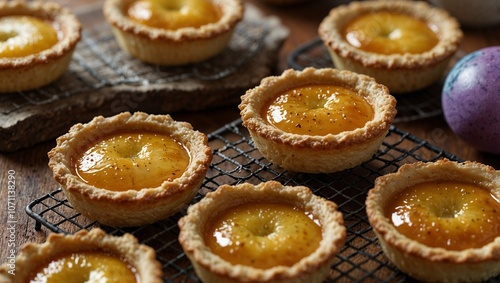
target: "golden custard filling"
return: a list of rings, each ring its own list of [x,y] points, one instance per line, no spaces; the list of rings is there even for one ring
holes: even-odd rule
[[[114,191],[139,190],[146,188],[152,188],[160,186],[164,181],[176,179],[184,173],[190,161],[189,153],[184,146],[167,135],[155,133],[121,132],[108,136],[91,147],[74,163],[74,169],[77,175],[86,183],[96,187]]]
[[[30,16],[5,16],[0,18],[0,58],[11,58],[22,57],[38,53],[45,50],[49,49],[58,42],[58,36],[57,32],[51,24],[41,19]]]
[[[456,181],[430,181],[409,187],[392,198],[388,204],[385,213],[399,232],[414,240],[430,247],[439,247],[451,250],[464,250],[470,248],[479,248],[491,242],[500,235],[500,201],[484,188],[474,184]]]
[[[134,21],[151,27],[169,30],[174,30],[187,27],[192,27],[197,28],[204,25],[217,22],[221,18],[222,14],[219,7],[210,1],[206,0],[139,0],[130,4],[127,10],[127,15]]]
[[[118,258],[109,254],[95,251],[88,251],[62,255],[54,259],[46,265],[41,267],[31,278],[30,282],[62,283],[60,282],[70,283],[93,282],[122,283],[133,283],[140,282],[137,277],[135,268]]]
[[[357,48],[369,52],[388,55],[393,54],[402,54],[406,53],[415,54],[422,53],[430,50],[437,45],[439,39],[433,27],[428,25],[426,22],[415,18],[408,15],[386,11],[377,11],[379,12],[367,13],[359,16],[346,25],[343,31],[343,36],[348,43]]]
[[[285,266],[290,266],[317,250],[322,239],[322,230],[317,220],[311,214],[291,205],[268,202],[258,203],[252,202],[230,208],[215,217],[205,231],[204,240],[213,253],[233,264],[240,264],[257,268],[265,269],[280,265]]]
[[[326,85],[309,85],[289,89],[270,101],[261,114],[268,123],[288,133],[304,135],[318,135],[337,134],[346,131],[351,131],[362,127],[374,117],[374,111],[371,105],[361,96],[353,90],[342,86]]]

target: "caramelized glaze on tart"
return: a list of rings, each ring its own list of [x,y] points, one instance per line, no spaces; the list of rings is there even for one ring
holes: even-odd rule
[[[141,282],[136,279],[135,268],[131,266],[127,263],[113,255],[101,252],[91,251],[86,251],[60,255],[53,259],[46,265],[40,267],[39,271],[35,271],[35,275],[30,282],[44,282],[48,283],[71,282],[83,282],[134,283]]]
[[[388,87],[392,94],[410,93],[428,87],[440,79],[446,70],[452,57],[458,49],[463,35],[457,20],[452,17],[444,10],[434,7],[423,1],[395,1],[384,0],[380,1],[353,1],[346,5],[341,5],[332,9],[320,24],[318,32],[332,58],[335,67],[344,70],[348,70],[373,77],[378,82]]]
[[[204,283],[233,282],[293,282],[304,283],[323,282],[328,275],[336,254],[344,243],[346,234],[342,216],[335,204],[323,198],[314,195],[307,187],[297,186],[284,186],[274,180],[256,185],[245,183],[233,186],[223,185],[208,194],[197,203],[189,207],[187,215],[180,219],[178,223],[180,228],[179,241],[188,257],[191,261],[198,276]]]
[[[120,132],[111,135],[89,148],[74,165],[75,173],[86,183],[96,187],[114,191],[138,190],[160,186],[164,181],[176,179],[182,175],[190,162],[189,154],[183,145],[166,135],[154,133],[128,132]]]
[[[344,38],[352,45],[360,49],[370,52],[381,54],[406,54],[404,53],[416,54],[426,52],[432,49],[439,41],[437,34],[428,25],[425,21],[403,14],[386,11],[367,13],[356,18],[347,24],[343,31]]]
[[[266,118],[268,122],[286,132],[295,134],[308,135],[318,135],[337,134],[341,132],[354,130],[358,128],[362,128],[369,120],[373,119],[373,110],[370,104],[362,97],[352,90],[341,86],[329,85],[312,85],[293,88],[278,95],[275,99],[270,101],[268,106],[264,107],[261,115]]]
[[[301,259],[311,254],[317,249],[322,238],[322,232],[320,226],[311,214],[290,205],[277,203],[248,203],[233,207],[218,214],[205,232],[204,239],[211,251],[232,264],[240,264],[263,269],[270,268],[278,265],[291,266],[295,264]]]
[[[366,209],[369,221],[387,258],[399,269],[416,279],[427,282],[481,282],[500,274],[500,239],[499,228],[500,184],[500,172],[489,166],[475,162],[455,162],[444,159],[433,162],[417,162],[401,166],[398,171],[377,178],[373,189],[369,190],[366,202]]]
[[[396,114],[396,101],[385,86],[377,83],[373,78],[347,71],[326,68],[322,69],[307,68],[301,71],[287,70],[280,75],[264,78],[258,86],[245,92],[239,107],[243,125],[248,129],[257,149],[272,163],[289,171],[313,173],[329,173],[354,167],[371,158],[380,146]]]
[[[473,183],[453,181],[431,181],[410,186],[395,196],[389,202],[386,212],[387,217],[391,219],[397,230],[408,237],[430,247],[439,247],[451,250],[463,250],[471,248],[479,248],[491,242],[500,235],[500,202],[487,190]]]
[[[217,22],[221,16],[221,11],[215,4],[210,1],[204,0],[138,0],[130,4],[127,10],[127,15],[133,20],[139,23],[152,27],[163,29],[175,30],[180,28],[191,27],[198,28],[204,25]]]
[[[38,18],[30,16],[6,16],[4,17],[0,17],[0,58],[9,58],[22,57],[34,54],[50,48],[58,42],[58,37],[57,32],[52,25]]]
[[[72,206],[86,217],[111,226],[135,226],[147,224],[164,219],[180,210],[191,201],[203,182],[212,158],[212,153],[206,135],[194,130],[189,123],[174,120],[168,115],[151,115],[141,112],[130,113],[124,112],[111,117],[98,116],[86,124],[76,124],[64,135],[58,138],[56,147],[49,152],[49,166],[52,170],[56,181],[60,183],[64,193]]]
[[[5,283],[50,282],[55,283],[66,282],[151,283],[163,283],[161,264],[156,259],[155,251],[150,247],[139,243],[137,239],[131,234],[126,233],[121,236],[115,236],[108,234],[98,227],[91,230],[80,230],[74,234],[50,233],[44,243],[28,243],[23,246],[15,259],[15,269],[12,273],[12,268],[7,264],[0,266],[0,282]]]

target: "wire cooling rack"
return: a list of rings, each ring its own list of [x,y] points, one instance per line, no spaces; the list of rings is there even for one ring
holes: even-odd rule
[[[398,115],[395,118],[395,122],[404,122],[417,120],[425,118],[437,116],[442,114],[441,93],[444,79],[422,90],[400,95],[396,95]],[[288,57],[288,63],[292,68],[300,70],[306,67],[314,67],[319,68],[334,67],[334,65],[328,51],[319,37],[305,43],[294,50]]]
[[[226,49],[220,54],[199,64],[192,64],[183,66],[165,67],[144,63],[121,50],[107,23],[102,23],[90,29],[83,30],[81,40],[75,50],[67,72],[54,83],[38,89],[15,93],[7,93],[0,96],[0,114],[7,115],[28,107],[42,106],[80,94],[120,85],[136,86],[159,85],[191,79],[198,81],[215,81],[229,76],[242,68],[263,49],[265,36],[269,34],[271,27],[264,22],[256,19],[246,19],[237,26]]]
[[[213,160],[201,189],[192,202],[198,202],[207,192],[215,190],[221,184],[235,184],[246,182],[255,184],[270,180],[278,181],[285,185],[303,185],[312,189],[314,193],[335,202],[343,214],[347,232],[346,244],[337,256],[329,277],[326,282],[407,282],[412,280],[388,262],[380,247],[367,219],[364,204],[367,192],[372,186],[375,179],[379,176],[396,171],[403,164],[418,161],[434,161],[445,158],[458,161],[462,161],[457,157],[423,140],[392,126],[382,145],[372,159],[354,168],[331,174],[309,174],[288,172],[274,165],[264,158],[254,146],[245,128],[241,125],[241,121],[237,120],[208,135],[214,154]],[[26,208],[27,214],[36,220],[36,230],[41,229],[42,225],[55,232],[66,233],[74,233],[80,230],[98,226],[114,236],[129,233],[135,235],[141,243],[148,245],[156,250],[157,256],[163,267],[165,282],[200,282],[177,240],[179,230],[176,222],[187,212],[184,210],[165,220],[149,225],[131,228],[115,228],[101,225],[91,221],[74,210],[67,201],[62,191],[58,189],[31,202]]]

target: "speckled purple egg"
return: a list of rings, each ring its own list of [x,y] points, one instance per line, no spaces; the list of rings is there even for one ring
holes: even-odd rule
[[[481,151],[497,154],[500,154],[500,46],[495,46],[478,50],[467,55],[456,63],[448,75],[445,82],[442,95],[442,105],[445,118],[452,131],[464,140],[476,148]]]

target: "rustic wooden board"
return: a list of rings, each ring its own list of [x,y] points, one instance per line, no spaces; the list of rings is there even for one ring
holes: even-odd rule
[[[222,54],[203,63],[180,67],[162,67],[146,64],[121,51],[116,42],[107,23],[103,22],[82,31],[82,39],[78,45],[68,71],[55,83],[37,90],[19,93],[0,94],[0,151],[14,151],[57,137],[68,130],[75,123],[88,121],[97,115],[111,115],[124,111],[145,111],[151,113],[171,113],[181,111],[195,111],[236,104],[240,101],[240,96],[248,89],[258,84],[262,78],[272,74],[281,47],[289,32],[276,17],[265,17],[253,6],[247,4],[244,20],[238,26],[228,47]]]

